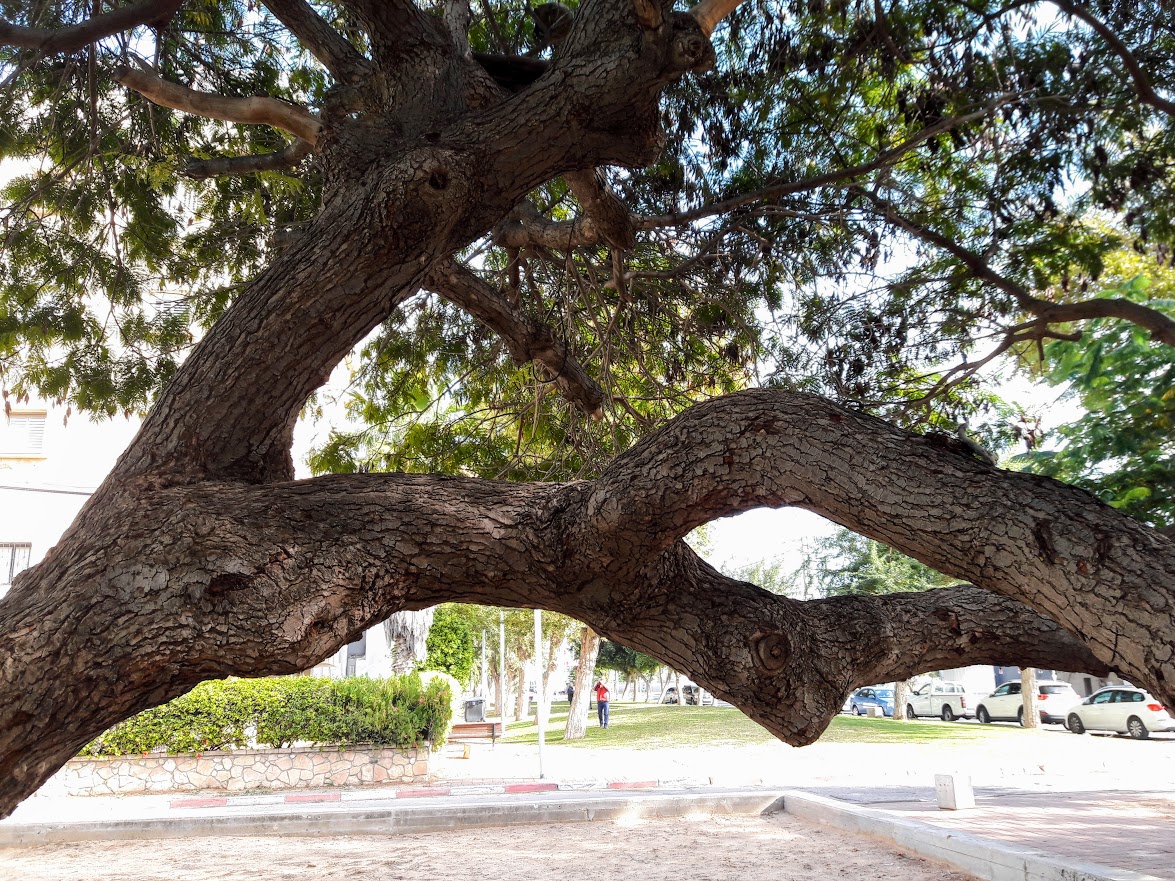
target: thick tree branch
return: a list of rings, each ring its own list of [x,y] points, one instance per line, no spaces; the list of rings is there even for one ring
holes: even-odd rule
[[[244,124],[267,124],[291,133],[314,146],[322,127],[320,121],[307,111],[272,97],[228,97],[194,90],[165,80],[145,70],[122,65],[113,73],[115,81],[137,92],[155,104],[199,116]]]
[[[0,19],[0,44],[35,50],[48,54],[73,52],[87,45],[141,25],[153,25],[165,23],[180,7],[185,0],[147,0],[141,3],[102,13],[76,25],[54,29],[17,26]]]
[[[230,175],[242,175],[266,171],[279,171],[295,167],[314,151],[310,142],[298,139],[282,150],[271,153],[234,157],[222,157],[204,160],[189,159],[182,173],[189,178],[200,179]]]
[[[1101,37],[1122,62],[1129,74],[1132,88],[1142,102],[1155,108],[1166,114],[1175,116],[1175,103],[1158,94],[1150,77],[1144,69],[1131,49],[1102,21],[1092,14],[1089,10],[1070,0],[1052,0],[1053,4],[1069,15],[1082,21]]]
[[[815,397],[763,390],[729,396],[695,407],[615,461],[594,485],[586,508],[596,531],[582,540],[616,558],[631,555],[641,548],[660,547],[709,520],[759,506],[798,505],[891,546],[947,574],[1020,601],[1088,639],[1094,654],[1108,665],[1125,670],[1169,699],[1175,699],[1175,543],[1080,490],[1044,477],[1001,471],[937,437],[918,437]]]
[[[299,41],[338,81],[354,85],[359,83],[371,72],[371,64],[353,44],[318,15],[305,0],[263,0],[265,6]]]
[[[573,541],[576,526],[589,528],[591,484],[512,484],[466,478],[367,474],[335,476],[263,487],[224,482],[160,489],[145,484],[107,493],[102,505],[87,505],[75,530],[102,519],[109,545],[83,550],[59,545],[44,562],[23,574],[0,606],[0,816],[8,812],[93,736],[124,717],[172,698],[206,678],[290,673],[307,668],[393,612],[453,600],[561,610],[691,673],[793,744],[810,743],[823,730],[852,686],[896,673],[981,662],[1026,662],[1065,669],[1102,669],[1076,641],[1021,605],[971,588],[938,591],[921,597],[851,598],[803,604],[721,576],[679,541],[664,551],[640,547],[622,558],[599,555]],[[82,605],[69,600],[84,590]]]
[[[992,268],[986,260],[948,237],[934,231],[899,213],[893,205],[863,188],[853,186],[852,191],[870,201],[889,223],[950,254],[958,260],[977,278],[984,280],[1011,296],[1023,310],[1043,321],[1051,323],[1080,321],[1097,318],[1118,318],[1132,323],[1150,332],[1153,341],[1175,347],[1175,321],[1159,311],[1123,298],[1099,298],[1069,303],[1056,303],[1037,297]]]
[[[583,209],[586,216],[584,235],[593,235],[616,249],[623,251],[631,250],[635,243],[635,228],[633,219],[623,201],[609,188],[601,170],[568,172],[563,176]]]
[[[605,393],[569,351],[566,343],[557,338],[550,327],[534,320],[472,271],[450,260],[436,266],[426,279],[426,285],[447,300],[468,312],[496,333],[505,343],[515,363],[520,364],[535,361],[545,368],[567,398],[584,412],[599,418]]]

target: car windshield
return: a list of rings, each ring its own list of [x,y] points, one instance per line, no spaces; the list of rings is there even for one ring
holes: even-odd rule
[[[894,691],[887,689],[878,689],[875,693],[878,698],[887,699],[892,699],[894,695]]]
[[[1042,694],[1060,694],[1071,690],[1071,686],[1059,685],[1048,685],[1039,687]]]

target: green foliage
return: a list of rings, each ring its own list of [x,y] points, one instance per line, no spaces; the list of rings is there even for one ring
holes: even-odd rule
[[[457,604],[445,604],[437,608],[427,639],[427,655],[422,669],[444,671],[462,683],[468,683],[473,668],[475,651],[474,638],[468,615]]]
[[[816,587],[819,594],[825,596],[864,594],[870,595],[927,590],[957,582],[883,544],[864,537],[847,529],[841,529],[831,535],[818,539],[813,550],[804,564],[805,574]]]
[[[1039,446],[1018,459],[1025,468],[1084,487],[1115,508],[1157,527],[1175,524],[1175,363],[1170,349],[1152,344],[1144,330],[1105,319],[1087,323],[1080,341],[1054,341],[1045,348],[1045,377],[1053,386],[1066,387],[1066,397],[1079,403],[1085,414],[1055,430],[1055,447]],[[1099,297],[1119,297],[1146,304],[1175,318],[1175,270],[1160,265],[1153,257],[1125,251],[1108,256]]]
[[[661,662],[651,656],[606,639],[602,639],[596,661],[596,676],[599,671],[607,670],[616,671],[627,679],[651,675],[661,666]]]
[[[514,366],[504,346],[467,314],[424,293],[394,311],[356,361],[354,427],[334,434],[312,459],[315,472],[422,471],[522,480],[589,477],[646,433],[698,401],[754,384],[814,391],[915,425],[956,418],[985,403],[973,382],[928,407],[911,407],[946,365],[982,352],[1003,327],[1020,322],[1019,305],[1005,289],[984,282],[949,249],[917,240],[893,218],[899,214],[946,242],[967,249],[1022,289],[1038,293],[1059,278],[1066,296],[1095,290],[1112,254],[1128,240],[1170,252],[1175,244],[1175,126],[1163,111],[1139,100],[1119,52],[1086,24],[1038,4],[928,0],[883,4],[865,0],[750,0],[718,30],[716,70],[674,83],[663,100],[666,147],[655,164],[614,174],[611,183],[642,222],[639,240],[625,255],[626,284],[613,281],[608,248],[584,246],[566,254],[524,249],[513,302],[552,328],[608,393],[599,422],[567,405],[541,369]],[[315,216],[324,184],[320,167],[196,181],[179,175],[187,160],[275,152],[288,141],[270,127],[225,124],[155,106],[114,82],[111,71],[133,48],[169,80],[228,96],[271,95],[329,117],[330,78],[265,7],[247,0],[190,0],[163,29],[143,27],[95,45],[93,56],[40,56],[0,47],[0,160],[9,176],[0,192],[0,386],[105,415],[144,409],[175,372],[187,349],[273,257],[272,235]],[[1091,7],[1157,84],[1175,81],[1175,7],[1159,0]],[[532,44],[529,2],[475,5],[470,41],[475,50],[511,54]],[[51,29],[86,18],[94,5],[73,0],[52,4],[0,0],[5,21]],[[551,220],[568,220],[579,213],[563,181],[555,179],[530,194],[530,203]],[[314,10],[362,50],[368,49],[360,22],[335,0],[314,0]],[[510,256],[484,239],[471,262],[495,285],[510,287]],[[1096,490],[1139,516],[1156,518],[1139,485]],[[369,122],[395,127],[394,111],[373,105]],[[1117,219],[1117,228],[1094,230],[1084,219],[1102,213]],[[1075,463],[1057,474],[1089,474]]]
[[[416,674],[382,680],[355,678],[336,680],[302,677],[203,682],[187,694],[119,723],[88,744],[81,754],[96,757],[153,752],[185,753],[250,747],[286,747],[296,743],[329,744],[376,743],[410,748],[431,741],[435,750],[443,743],[451,717],[451,697],[448,686],[437,680],[424,687]]]

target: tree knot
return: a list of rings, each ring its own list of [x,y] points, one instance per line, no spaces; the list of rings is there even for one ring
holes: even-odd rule
[[[790,659],[791,649],[788,639],[780,632],[771,632],[764,634],[757,634],[751,640],[752,656],[756,665],[768,673],[776,673],[782,670],[787,666]]]
[[[674,70],[679,71],[705,72],[714,66],[717,59],[712,43],[702,31],[695,19],[684,13],[674,13],[671,20],[672,26],[672,40],[670,52],[670,63]]]

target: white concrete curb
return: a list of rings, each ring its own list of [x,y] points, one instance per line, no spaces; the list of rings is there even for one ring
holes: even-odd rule
[[[848,831],[878,837],[922,856],[942,861],[986,881],[1163,881],[1154,876],[1069,859],[1012,844],[936,827],[921,822],[894,817],[886,812],[803,792],[786,791],[783,796],[783,811],[802,819],[832,826]]]

